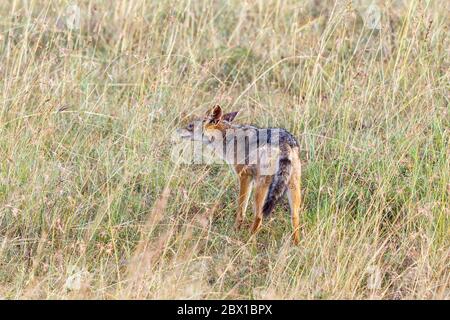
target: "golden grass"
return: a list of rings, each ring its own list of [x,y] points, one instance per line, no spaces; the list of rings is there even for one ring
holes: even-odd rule
[[[381,30],[369,29],[361,17],[366,1],[142,1],[77,1],[81,14],[80,29],[68,29],[68,1],[11,1],[0,2],[0,298],[211,298],[446,299],[450,298],[449,121],[449,62],[448,11],[441,1],[379,1]],[[240,110],[237,121],[265,126],[283,126],[299,138],[302,148],[304,202],[300,246],[293,246],[289,237],[290,227],[287,206],[281,205],[256,239],[250,239],[248,231],[233,231],[237,184],[227,166],[185,165],[171,161],[172,131],[190,118],[218,102],[227,110]]]

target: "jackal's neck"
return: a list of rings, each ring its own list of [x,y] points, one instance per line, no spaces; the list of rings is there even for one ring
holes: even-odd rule
[[[254,138],[249,140],[251,141],[256,140],[258,128],[250,125],[228,124],[226,127],[216,128],[217,132],[214,139],[210,140],[210,142],[206,146],[219,158],[230,164],[235,164],[236,162],[237,154],[241,154],[244,155],[245,149],[245,137]]]

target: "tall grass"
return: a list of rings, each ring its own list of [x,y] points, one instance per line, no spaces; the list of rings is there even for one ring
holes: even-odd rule
[[[441,1],[379,1],[381,30],[369,28],[363,21],[365,1],[143,1],[25,1],[13,0],[0,2],[0,298],[310,298],[450,299],[449,62],[448,12]],[[301,144],[303,169],[302,188],[304,201],[301,222],[302,241],[298,247],[291,244],[288,207],[282,204],[255,239],[246,231],[233,231],[237,192],[236,180],[227,166],[185,165],[171,161],[172,132],[192,115],[200,114],[217,102],[230,111],[239,110],[238,122],[284,127],[297,136]],[[67,5],[77,3],[81,14],[80,29],[68,28]],[[249,207],[247,221],[253,218]]]

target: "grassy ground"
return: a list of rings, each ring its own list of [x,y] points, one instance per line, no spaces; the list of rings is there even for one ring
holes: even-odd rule
[[[381,30],[371,28],[363,19],[366,1],[153,1],[10,1],[0,2],[0,297],[9,298],[364,298],[399,299],[450,298],[449,63],[448,10],[442,1],[379,1]],[[200,114],[217,102],[229,111],[240,110],[237,121],[264,126],[283,126],[297,136],[302,146],[303,180],[302,240],[298,248],[291,243],[289,217],[287,204],[280,205],[255,240],[250,238],[247,230],[236,232],[233,228],[237,191],[236,180],[227,166],[184,165],[171,161],[172,132],[194,114]],[[76,2],[80,9],[80,29],[76,25],[67,6]],[[252,221],[251,207],[246,220]]]

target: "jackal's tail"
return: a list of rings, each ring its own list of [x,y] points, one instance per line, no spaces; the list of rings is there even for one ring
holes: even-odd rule
[[[282,155],[279,160],[278,164],[278,168],[276,174],[274,175],[271,183],[262,209],[264,217],[266,217],[270,215],[278,201],[280,200],[286,190],[291,174],[291,170],[292,166],[291,160],[286,155]]]

